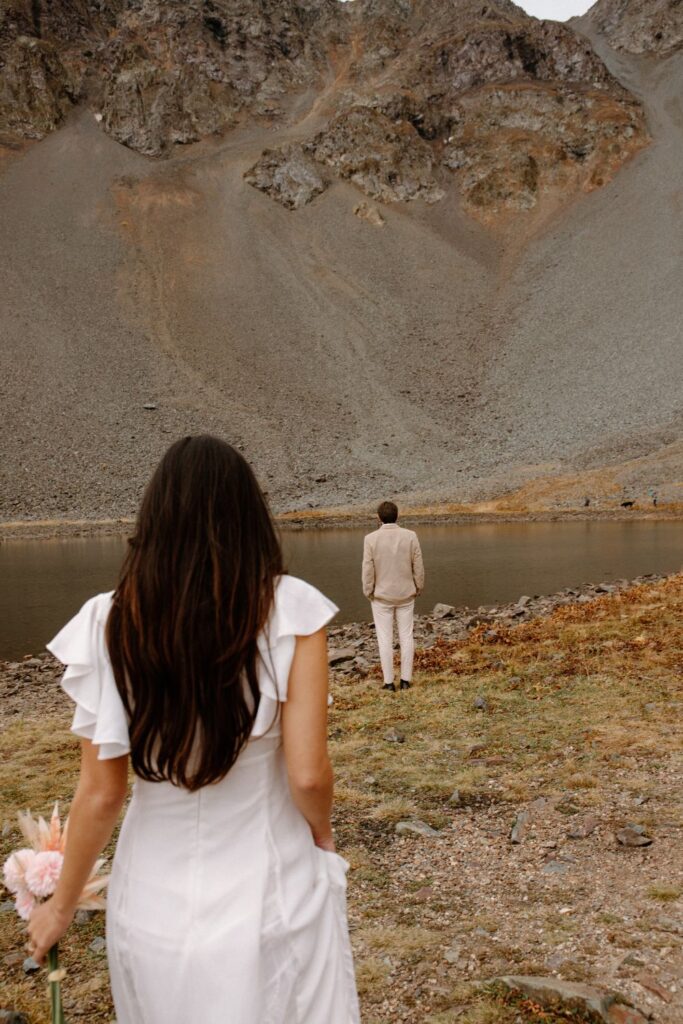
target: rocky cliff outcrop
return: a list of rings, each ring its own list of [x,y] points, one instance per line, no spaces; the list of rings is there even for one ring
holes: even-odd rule
[[[244,109],[264,114],[278,112],[278,98],[286,91],[313,83],[324,66],[327,42],[335,37],[339,17],[336,0],[300,3],[277,0],[194,0],[179,6],[160,0],[143,0],[130,4],[119,19],[116,34],[106,54],[110,70],[104,92],[103,109],[105,129],[119,141],[145,154],[158,155],[174,144],[192,142],[230,126]]]
[[[371,198],[384,202],[437,201],[455,188],[468,212],[486,220],[533,209],[549,196],[555,205],[576,193],[603,185],[648,138],[640,105],[617,83],[585,38],[560,23],[537,21],[508,0],[359,0],[346,6],[335,0],[189,0],[181,5],[162,0],[120,0],[107,4],[76,0],[11,0],[0,24],[0,130],[26,137],[42,137],[57,126],[73,103],[86,99],[100,115],[104,132],[144,155],[160,156],[237,124],[249,114],[279,119],[291,94],[325,89],[325,108],[331,111],[327,125],[295,141],[269,148],[246,175],[246,180],[292,210],[316,198],[334,178],[350,181]]]
[[[604,35],[615,49],[635,54],[654,54],[666,56],[683,47],[683,3],[679,0],[598,0],[585,18],[599,32]]]
[[[338,110],[325,129],[303,146],[306,152],[336,176],[353,181],[370,197],[386,202],[418,199],[435,202],[455,183],[469,212],[485,220],[534,208],[545,195],[561,198],[605,184],[631,154],[648,140],[640,107],[613,78],[587,41],[562,24],[534,20],[508,1],[484,4],[463,0],[357,0],[351,12],[351,61],[337,97]],[[282,174],[289,155],[268,152],[271,175]],[[281,198],[276,187],[266,188],[275,199]]]
[[[161,156],[175,144],[191,143],[234,124],[241,112],[274,113],[282,93],[314,83],[326,62],[326,49],[337,41],[344,20],[337,0],[192,0],[180,5],[162,0],[120,0],[112,4],[89,3],[84,0],[55,0],[49,4],[16,1],[5,10],[0,27],[0,123],[9,131],[37,138],[56,127],[70,103],[87,97],[101,111],[103,128],[118,141],[146,155]]]

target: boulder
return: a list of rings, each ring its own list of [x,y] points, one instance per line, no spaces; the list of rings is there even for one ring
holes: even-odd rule
[[[442,603],[437,603],[432,610],[432,617],[438,619],[450,618],[455,616],[456,610],[454,606]]]
[[[332,647],[328,652],[328,662],[330,666],[334,666],[354,660],[356,657],[356,650],[350,647],[336,649]]]
[[[566,981],[553,977],[515,976],[504,976],[494,979],[491,984],[495,987],[530,999],[549,1010],[555,1009],[583,1014],[589,1021],[600,1022],[607,1024],[645,1024],[648,1018],[620,995],[581,983]]]
[[[616,833],[616,838],[619,844],[626,847],[642,847],[651,845],[653,841],[647,834],[643,826],[637,825],[627,825]]]
[[[396,834],[401,835],[406,835],[410,834],[428,838],[438,838],[440,833],[424,822],[416,819],[414,820],[407,820],[398,822],[395,827]]]
[[[302,146],[289,144],[277,149],[264,151],[261,157],[244,176],[245,181],[261,191],[265,192],[288,209],[297,209],[309,203],[328,186],[322,176],[320,167],[306,152]]]

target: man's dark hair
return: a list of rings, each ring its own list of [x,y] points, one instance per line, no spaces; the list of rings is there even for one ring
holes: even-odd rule
[[[383,501],[378,507],[377,512],[378,516],[382,523],[396,523],[398,516],[398,509],[395,503],[388,501]]]

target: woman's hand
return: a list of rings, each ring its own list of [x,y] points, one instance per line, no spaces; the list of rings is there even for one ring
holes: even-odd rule
[[[42,963],[49,949],[62,938],[73,920],[73,912],[69,914],[59,910],[55,904],[54,899],[50,898],[44,903],[35,908],[31,915],[28,925],[29,943],[30,954],[38,963]]]

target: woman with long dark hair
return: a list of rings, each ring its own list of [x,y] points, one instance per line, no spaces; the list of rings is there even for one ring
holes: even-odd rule
[[[359,1017],[345,909],[345,862],[335,853],[331,828],[332,774],[326,746],[327,651],[324,627],[337,609],[313,587],[283,573],[281,551],[266,502],[250,467],[236,450],[213,436],[186,437],[169,448],[147,488],[116,591],[92,598],[47,647],[67,666],[62,686],[77,705],[72,728],[82,742],[81,776],[72,805],[64,866],[55,895],[32,913],[28,928],[34,954],[39,960],[69,927],[77,900],[97,856],[109,840],[126,797],[129,760],[136,780],[115,853],[107,908],[107,948],[117,1024],[357,1024]]]

